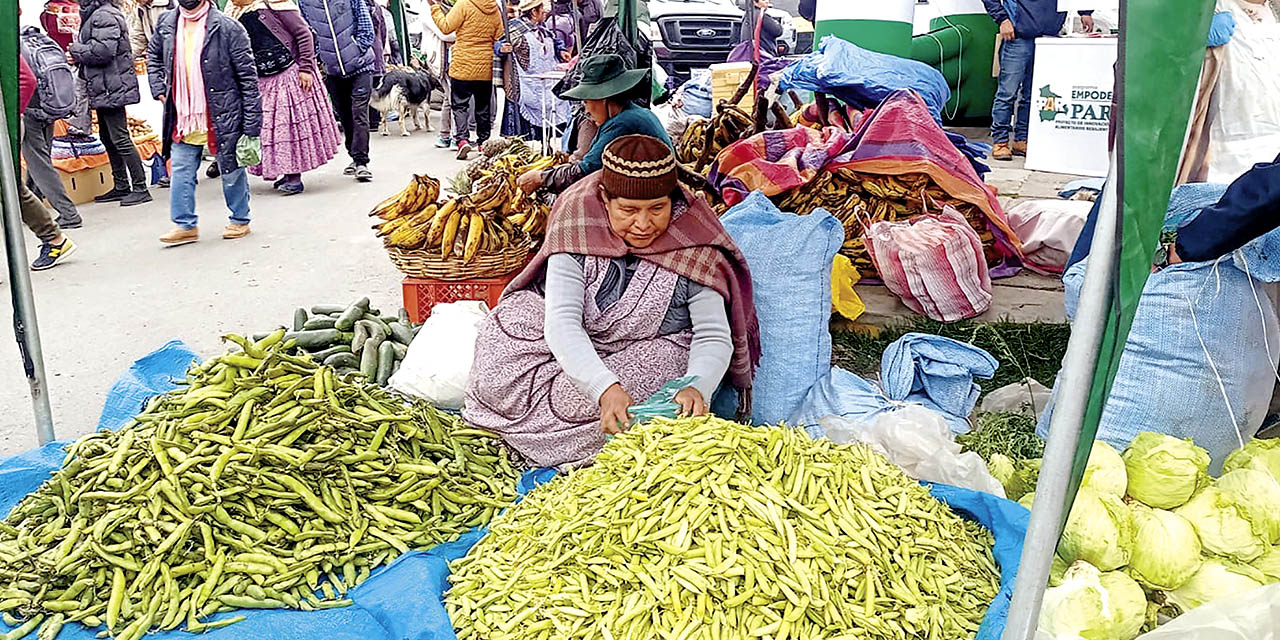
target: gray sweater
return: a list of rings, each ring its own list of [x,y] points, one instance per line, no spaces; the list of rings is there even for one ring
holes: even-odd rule
[[[596,402],[608,388],[619,381],[618,375],[608,369],[595,349],[584,327],[583,319],[586,284],[582,266],[572,254],[554,254],[547,260],[545,294],[545,338],[550,350],[567,375],[586,397]],[[688,284],[687,316],[693,332],[686,375],[697,375],[699,380],[691,386],[699,391],[708,405],[726,372],[733,352],[730,328],[724,298],[714,290],[692,282]],[[634,398],[638,402],[645,398]]]

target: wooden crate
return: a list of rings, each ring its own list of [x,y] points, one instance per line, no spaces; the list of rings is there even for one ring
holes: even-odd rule
[[[712,77],[711,85],[713,105],[718,105],[722,100],[726,101],[732,98],[734,94],[750,74],[752,65],[748,62],[714,64],[710,66]],[[751,109],[752,92],[749,91],[738,105],[744,109]]]

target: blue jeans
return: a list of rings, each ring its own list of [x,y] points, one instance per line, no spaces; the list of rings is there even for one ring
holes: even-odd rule
[[[1000,67],[997,90],[993,102],[991,135],[994,143],[1009,143],[1011,128],[1014,141],[1027,141],[1032,93],[1032,74],[1035,50],[1034,39],[1018,38],[1003,42],[1000,51]],[[1012,124],[1016,105],[1016,123]]]
[[[172,222],[185,229],[197,227],[198,219],[195,213],[195,190],[197,173],[201,165],[203,146],[177,142],[172,145],[170,159],[172,164],[170,209]],[[220,173],[225,203],[231,212],[230,221],[235,224],[250,224],[249,192],[247,174],[242,166],[233,171]]]

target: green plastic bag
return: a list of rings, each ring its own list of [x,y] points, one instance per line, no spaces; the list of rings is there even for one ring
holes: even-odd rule
[[[645,401],[629,407],[628,412],[631,417],[631,427],[654,418],[675,418],[679,416],[682,407],[678,403],[674,402],[674,398],[679,392],[693,384],[700,378],[694,374],[674,379],[664,384],[661,388]]]
[[[237,142],[235,151],[237,162],[240,166],[245,167],[254,166],[260,164],[261,160],[261,143],[259,137],[241,136]]]

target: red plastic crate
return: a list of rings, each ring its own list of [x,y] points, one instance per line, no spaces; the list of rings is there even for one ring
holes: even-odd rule
[[[405,277],[402,283],[404,307],[414,323],[424,322],[430,315],[433,307],[437,304],[468,300],[485,301],[491,309],[497,304],[502,292],[519,272],[517,271],[503,277],[452,281],[423,278]]]

